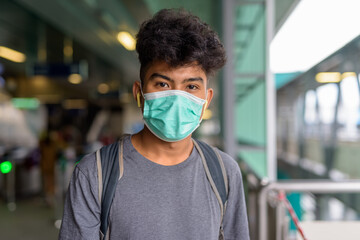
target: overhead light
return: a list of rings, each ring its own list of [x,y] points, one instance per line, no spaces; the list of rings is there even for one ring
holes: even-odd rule
[[[25,62],[26,58],[26,55],[22,53],[6,47],[2,46],[0,46],[0,57],[7,59],[14,62],[20,63]]]
[[[108,93],[110,89],[108,84],[104,83],[100,83],[102,84],[99,84],[97,89],[99,93],[104,94]]]
[[[356,77],[356,73],[354,72],[344,72],[343,74],[342,72],[341,78],[344,79],[350,77]]]
[[[71,57],[73,53],[73,48],[70,46],[65,46],[63,50],[63,52],[64,56],[69,57]]]
[[[73,84],[77,84],[81,83],[82,79],[82,78],[80,74],[72,74],[68,77],[68,81]]]
[[[65,63],[72,63],[73,61],[73,44],[72,39],[68,38],[70,37],[65,37],[64,40],[63,44],[64,44],[63,50],[64,60]]]
[[[322,83],[337,83],[341,81],[341,76],[340,72],[320,72],[316,74],[315,78],[317,82]]]
[[[130,51],[134,51],[136,47],[136,42],[134,38],[130,33],[123,31],[121,32],[119,32],[117,36],[118,41],[128,50]]]
[[[72,41],[68,39],[65,39],[64,42],[63,53],[65,57],[72,57],[73,55],[73,50]]]

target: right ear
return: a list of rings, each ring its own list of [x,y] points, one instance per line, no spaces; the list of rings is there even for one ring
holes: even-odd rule
[[[140,89],[141,85],[140,81],[135,81],[133,85],[133,95],[134,99],[137,103],[138,107],[141,107],[142,106],[141,99],[141,91]]]

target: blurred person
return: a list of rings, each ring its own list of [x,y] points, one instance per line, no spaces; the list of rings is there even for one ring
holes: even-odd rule
[[[55,141],[56,137],[56,132],[50,132],[45,134],[45,137],[41,140],[39,145],[40,149],[41,157],[41,162],[40,166],[41,166],[42,177],[43,189],[45,197],[45,201],[49,206],[53,206],[54,202],[55,186],[55,166],[57,159],[57,153],[58,149]]]
[[[225,239],[248,240],[249,236],[248,224],[241,172],[235,160],[225,153],[216,149],[222,160],[227,175],[228,187],[226,210],[222,220],[220,204],[207,178],[199,151],[191,137],[193,132],[200,124],[203,113],[213,98],[213,89],[209,88],[209,77],[224,65],[226,60],[224,48],[215,32],[197,17],[183,10],[166,9],[160,11],[151,19],[142,24],[137,35],[137,50],[140,62],[140,81],[133,83],[133,95],[143,114],[145,126],[139,133],[129,136],[124,136],[121,142],[123,149],[122,159],[124,172],[116,187],[109,215],[109,227],[106,233],[106,239],[202,239],[206,240]],[[100,189],[96,154],[92,153],[84,157],[76,167],[73,174],[65,203],[64,214],[59,239],[103,239],[104,235],[100,232],[101,220],[101,205]]]

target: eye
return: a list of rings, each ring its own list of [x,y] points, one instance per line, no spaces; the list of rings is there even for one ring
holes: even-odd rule
[[[198,86],[194,85],[188,85],[187,88],[191,90],[195,90],[199,89]]]
[[[156,85],[162,88],[169,87],[169,85],[167,83],[163,82],[158,82]]]

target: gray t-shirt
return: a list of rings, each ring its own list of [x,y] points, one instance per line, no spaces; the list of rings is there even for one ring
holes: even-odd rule
[[[182,163],[172,166],[165,166],[157,164],[143,157],[132,145],[130,137],[125,137],[124,142],[124,174],[117,186],[110,212],[110,224],[108,233],[111,240],[129,239],[134,240],[181,240],[185,239],[208,240],[217,240],[219,235],[220,219],[220,207],[208,181],[198,151],[194,148],[190,156]],[[60,240],[99,240],[100,208],[98,197],[98,188],[97,169],[95,153],[86,156],[75,168],[69,187],[65,203],[64,214],[59,237]],[[228,155],[219,151],[224,163],[227,172],[229,184],[229,192],[227,206],[223,224],[225,239],[249,240],[249,234],[242,179],[238,164]]]

